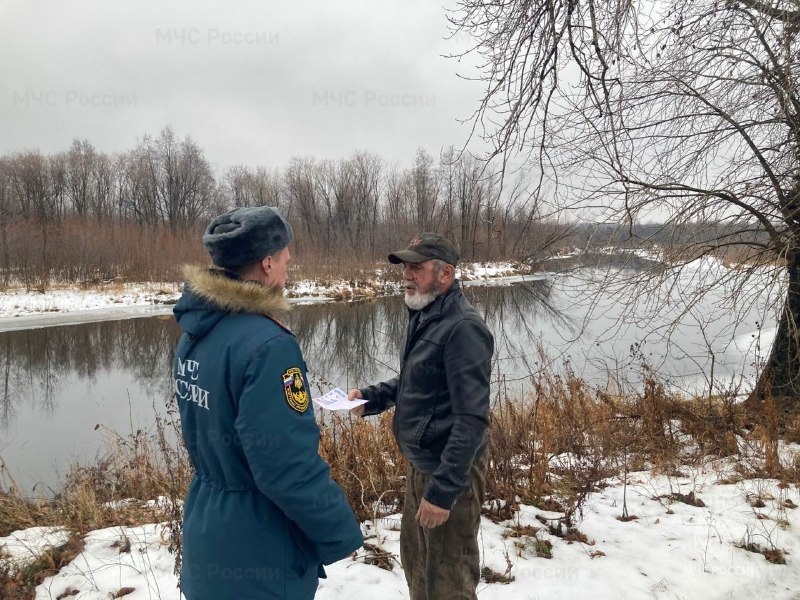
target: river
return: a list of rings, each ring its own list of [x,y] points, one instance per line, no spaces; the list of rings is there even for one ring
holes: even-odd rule
[[[751,385],[757,363],[748,344],[771,326],[759,301],[737,313],[725,312],[714,293],[688,310],[677,300],[655,312],[646,323],[630,316],[639,313],[625,309],[629,299],[636,305],[647,305],[652,298],[605,293],[599,272],[585,269],[501,286],[465,286],[465,293],[483,315],[497,339],[493,376],[495,392],[504,388],[519,398],[531,389],[530,380],[546,368],[560,374],[571,371],[599,388],[636,390],[641,377],[643,360],[656,369],[659,378],[678,391],[701,393]],[[170,365],[179,330],[170,315],[57,326],[0,333],[0,456],[13,479],[26,493],[48,495],[57,488],[70,462],[91,462],[105,451],[108,436],[153,428],[155,413],[163,413],[171,394]],[[297,336],[304,351],[314,395],[337,385],[345,389],[391,377],[398,367],[398,352],[404,338],[407,315],[401,296],[367,301],[296,306],[286,321]],[[664,332],[672,333],[667,343]]]

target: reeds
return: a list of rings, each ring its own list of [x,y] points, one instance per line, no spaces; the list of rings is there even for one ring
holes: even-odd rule
[[[44,292],[51,287],[68,284],[84,287],[99,287],[113,282],[180,281],[182,265],[186,263],[204,263],[208,261],[207,254],[202,246],[200,233],[193,231],[173,231],[163,225],[145,228],[128,221],[100,221],[89,224],[77,217],[68,217],[61,221],[40,226],[37,221],[21,219],[17,226],[7,231],[0,257],[0,288],[17,287]]]
[[[323,429],[320,441],[320,454],[329,462],[333,479],[337,481],[344,491],[360,522],[367,519],[375,521],[381,517],[398,512],[402,508],[407,464],[394,442],[391,424],[392,414],[385,413],[373,419],[363,419],[344,414],[335,413]]]
[[[524,396],[497,395],[490,411],[490,464],[487,477],[485,513],[495,520],[509,519],[520,502],[563,513],[550,527],[556,535],[575,535],[585,499],[607,478],[617,476],[626,482],[629,471],[646,470],[673,476],[682,465],[704,465],[709,459],[734,454],[744,458],[741,477],[772,476],[789,483],[800,483],[800,461],[783,465],[778,456],[779,434],[796,441],[800,423],[791,423],[779,429],[767,418],[766,425],[746,430],[741,407],[728,396],[688,399],[669,393],[650,373],[639,393],[613,396],[593,388],[575,376],[546,373],[532,378]],[[72,465],[59,492],[50,499],[26,499],[6,474],[0,478],[0,535],[36,525],[53,525],[73,531],[72,542],[90,529],[167,521],[171,526],[170,548],[180,557],[181,505],[193,472],[180,438],[173,408],[165,417],[157,417],[153,431],[137,431],[125,437],[108,431],[108,451],[91,464]],[[323,422],[319,450],[331,467],[331,476],[340,484],[359,520],[377,520],[402,510],[406,465],[393,440],[390,413],[366,420],[337,412]],[[0,573],[0,584],[17,581],[15,589],[30,591],[37,578],[29,573],[23,577],[6,569]]]
[[[202,230],[174,230],[162,225],[143,227],[133,222],[108,220],[89,223],[77,217],[66,217],[61,221],[41,227],[33,220],[20,220],[16,227],[7,231],[0,253],[0,290],[19,287],[40,292],[66,285],[94,288],[129,282],[181,282],[183,264],[211,264],[208,255],[202,244]],[[344,249],[337,257],[310,247],[293,248],[294,258],[290,280],[309,279],[323,284],[344,281],[356,287],[374,279],[376,270],[389,268],[384,255],[375,256]],[[399,280],[400,274],[387,273],[388,278]]]

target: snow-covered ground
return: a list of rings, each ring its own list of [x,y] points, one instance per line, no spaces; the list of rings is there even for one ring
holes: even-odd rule
[[[550,533],[548,527],[559,514],[522,504],[511,521],[496,523],[483,517],[480,535],[481,560],[486,576],[501,575],[511,580],[507,583],[481,581],[477,594],[481,599],[536,600],[545,598],[614,600],[646,598],[669,599],[741,599],[760,598],[800,600],[800,491],[797,484],[784,485],[773,479],[741,479],[736,461],[710,458],[701,463],[680,468],[681,476],[655,476],[649,472],[630,473],[625,487],[619,477],[610,479],[587,497],[578,530],[586,536],[585,541],[567,541]],[[180,599],[173,573],[174,558],[168,551],[169,532],[161,523],[133,527],[116,527],[94,531],[85,536],[85,550],[55,576],[45,579],[37,589],[37,599],[75,598],[89,600],[123,597],[133,600]],[[320,582],[317,598],[324,600],[400,599],[408,596],[399,555],[399,514],[362,524],[367,543],[391,553],[392,571],[368,564],[370,553],[362,549],[355,560],[347,559],[327,568],[329,578]],[[0,296],[0,321],[13,315],[98,310],[107,314],[111,307],[140,304],[151,308],[158,302],[174,300],[179,294],[179,286],[154,285],[116,289],[112,292],[54,292],[40,305],[26,299],[43,295],[7,294]],[[47,547],[64,543],[65,531],[35,527],[0,538],[0,559],[15,567],[30,560]],[[363,284],[342,281],[338,288],[300,281],[292,288],[298,297],[294,301],[353,296]],[[465,282],[491,277],[493,282],[512,281],[515,266],[479,265],[460,274]],[[800,446],[794,444],[781,447],[781,459],[789,466],[800,460]],[[732,340],[736,349],[743,352],[752,342],[749,333]],[[786,564],[770,563],[760,549],[772,552]],[[622,522],[623,505],[634,518]],[[702,502],[684,503],[690,493]]]
[[[579,528],[587,541],[566,541],[549,533],[548,526],[558,514],[522,504],[513,520],[497,523],[483,517],[480,534],[481,564],[492,572],[513,579],[508,583],[479,583],[479,599],[528,600],[549,598],[610,600],[647,598],[672,599],[742,599],[761,598],[796,600],[800,597],[800,494],[796,485],[783,486],[773,479],[751,479],[726,484],[736,465],[729,461],[712,461],[701,467],[683,467],[684,477],[653,476],[648,472],[630,473],[626,491],[619,479],[606,480],[607,487],[589,494]],[[90,532],[85,539],[85,550],[55,576],[45,579],[35,592],[38,600],[72,597],[84,600],[104,600],[126,588],[129,600],[178,599],[173,557],[167,550],[169,532],[159,523],[135,527],[116,527]],[[409,598],[399,557],[399,514],[362,525],[367,542],[391,552],[393,569],[389,571],[364,562],[369,553],[362,549],[355,560],[346,559],[327,568],[328,579],[321,581],[316,598],[360,600]],[[58,543],[60,532],[35,527],[0,539],[0,557],[4,545],[11,556],[36,555],[43,547]],[[763,554],[742,548],[751,544],[782,551],[785,564],[770,564]],[[689,495],[692,491],[704,506],[689,505],[675,499],[677,494]],[[625,500],[632,520],[620,521]],[[538,556],[546,546],[551,543],[550,558]],[[798,456],[800,448],[796,445],[784,450]]]
[[[83,311],[111,309],[122,307],[148,307],[174,302],[180,294],[181,285],[174,283],[132,283],[110,285],[89,289],[81,289],[77,287],[54,288],[42,293],[12,288],[0,293],[0,318],[15,318],[24,316]]]
[[[115,283],[91,289],[81,289],[77,287],[54,287],[43,293],[13,287],[0,294],[0,331],[25,326],[42,326],[110,318],[123,318],[136,315],[167,313],[181,294],[182,283]],[[289,283],[286,294],[294,304],[379,296],[401,293],[401,285],[396,276],[388,279],[378,270],[373,276],[363,281],[341,279],[322,282],[314,280],[301,280]],[[522,265],[511,263],[466,263],[459,266],[459,278],[466,283],[509,283],[517,278],[524,269]]]

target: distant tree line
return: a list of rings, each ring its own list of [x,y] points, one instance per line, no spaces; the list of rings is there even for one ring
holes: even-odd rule
[[[589,249],[596,248],[657,248],[663,250],[685,249],[688,245],[700,248],[713,248],[713,254],[721,257],[730,256],[732,252],[731,248],[719,247],[718,241],[724,239],[731,245],[742,246],[748,243],[765,242],[768,236],[765,230],[717,220],[713,221],[696,220],[678,224],[659,222],[637,222],[620,225],[619,223],[574,223],[571,227],[571,241],[576,247]],[[740,248],[736,248],[735,256],[746,258],[751,255]]]
[[[343,257],[374,258],[407,242],[417,231],[432,230],[450,236],[460,247],[463,258],[472,260],[513,258],[526,259],[541,255],[544,247],[563,241],[569,228],[543,218],[536,194],[530,191],[524,174],[505,184],[479,160],[450,148],[436,158],[420,147],[408,169],[389,164],[378,155],[361,150],[346,158],[320,160],[312,157],[294,157],[284,169],[238,165],[215,177],[203,150],[189,137],[180,140],[169,126],[154,137],[146,135],[130,150],[112,155],[97,150],[89,141],[76,139],[68,150],[47,155],[33,149],[0,157],[0,264],[7,275],[19,266],[26,270],[35,263],[46,271],[50,262],[76,253],[66,233],[87,240],[82,224],[90,231],[138,228],[140,232],[191,238],[197,234],[213,215],[233,206],[271,205],[278,207],[294,226],[300,258]],[[26,235],[20,236],[19,225],[24,223]],[[82,261],[92,258],[84,251]]]

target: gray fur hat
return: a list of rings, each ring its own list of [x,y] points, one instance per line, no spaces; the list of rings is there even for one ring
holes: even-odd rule
[[[282,218],[275,208],[266,206],[235,208],[214,218],[203,235],[203,242],[214,264],[224,268],[233,268],[258,261],[283,249],[293,240],[293,233],[291,227],[286,220]]]

